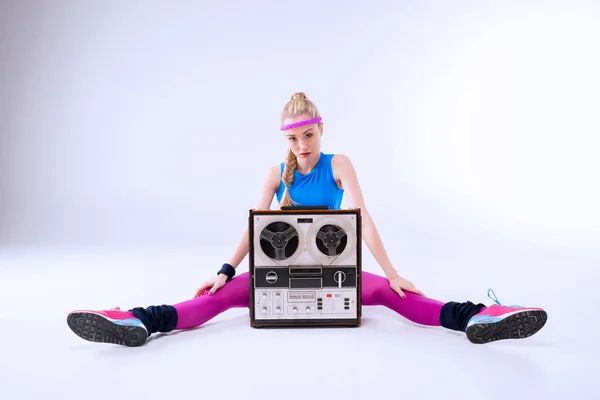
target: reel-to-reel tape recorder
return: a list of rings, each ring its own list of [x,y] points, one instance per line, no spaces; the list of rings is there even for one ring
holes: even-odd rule
[[[250,318],[252,327],[346,326],[360,326],[361,314],[361,218],[360,209],[331,210],[327,207],[301,207],[291,206],[276,210],[250,210],[249,227]]]

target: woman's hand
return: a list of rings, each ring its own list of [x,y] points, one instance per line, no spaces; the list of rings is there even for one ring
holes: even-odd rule
[[[416,289],[412,282],[409,281],[397,274],[395,277],[389,280],[390,286],[395,292],[399,294],[402,299],[406,299],[406,296],[402,290],[403,289],[420,295],[425,296],[420,290]]]
[[[199,297],[205,294],[213,295],[217,290],[224,286],[227,282],[228,276],[224,274],[219,274],[216,278],[208,281],[202,284],[195,294],[194,298]]]

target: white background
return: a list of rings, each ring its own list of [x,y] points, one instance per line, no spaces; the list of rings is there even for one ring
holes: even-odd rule
[[[330,390],[345,396],[503,397],[562,398],[567,394],[582,398],[592,391],[592,354],[598,354],[596,285],[600,266],[600,135],[600,6],[592,1],[461,1],[279,2],[260,1],[130,2],[2,1],[0,11],[0,298],[7,307],[0,315],[8,356],[1,356],[3,388],[24,398],[45,388],[64,397],[102,398],[113,391],[151,396],[231,396],[241,398],[280,396],[283,383],[292,383],[302,367],[310,368],[287,398]],[[230,310],[200,330],[169,336],[133,351],[86,343],[70,333],[63,318],[73,308],[129,307],[184,300],[232,254],[258,196],[268,167],[283,161],[287,147],[279,129],[281,109],[295,91],[304,91],[318,106],[324,119],[323,152],[348,154],[357,170],[368,206],[397,270],[433,298],[490,303],[484,292],[492,286],[503,303],[542,306],[549,311],[548,325],[539,335],[524,341],[473,347],[463,336],[417,328],[386,309],[367,309],[365,327],[347,334],[329,330],[304,337],[301,332],[259,333],[248,328],[247,310]],[[281,349],[290,339],[315,345],[313,353]],[[299,353],[298,368],[280,369],[286,351]],[[277,346],[277,367],[260,350],[260,343]],[[364,269],[381,272],[367,252]],[[241,381],[243,389],[232,389],[224,375]],[[152,374],[163,374],[164,384],[155,382]],[[279,379],[270,392],[265,385],[271,379]]]

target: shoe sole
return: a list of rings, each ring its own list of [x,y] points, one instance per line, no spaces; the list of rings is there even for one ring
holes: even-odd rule
[[[547,313],[542,310],[529,310],[515,313],[497,322],[473,324],[466,329],[467,338],[473,343],[478,344],[484,344],[500,340],[513,339],[525,339],[535,334],[543,328],[547,321]]]
[[[73,312],[68,315],[67,322],[70,329],[79,337],[90,342],[118,344],[130,347],[137,347],[142,345],[146,342],[147,334],[146,329],[138,326],[128,326],[120,325],[101,315],[90,312]]]

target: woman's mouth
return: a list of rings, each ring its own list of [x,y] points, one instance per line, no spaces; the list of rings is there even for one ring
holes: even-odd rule
[[[300,156],[304,158],[308,157],[311,153],[309,152],[304,152],[306,153],[301,153]]]

